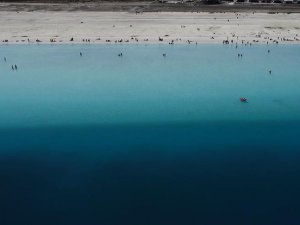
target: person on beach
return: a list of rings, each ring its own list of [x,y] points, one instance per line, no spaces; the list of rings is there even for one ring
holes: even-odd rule
[[[14,70],[14,66],[13,65],[11,66],[12,70]]]
[[[19,69],[18,68],[17,65],[14,65],[15,70]]]
[[[270,76],[272,72],[270,69],[269,72]]]
[[[6,62],[6,57],[4,57],[4,61]]]
[[[82,52],[80,52],[80,56],[82,56]]]

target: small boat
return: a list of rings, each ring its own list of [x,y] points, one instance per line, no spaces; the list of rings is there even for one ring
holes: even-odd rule
[[[241,97],[240,100],[240,102],[247,103],[247,101],[248,103],[247,98],[245,98]]]

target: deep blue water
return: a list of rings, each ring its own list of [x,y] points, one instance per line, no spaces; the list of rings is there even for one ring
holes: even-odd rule
[[[232,46],[211,45],[196,46],[86,46],[82,45],[42,46],[0,46],[0,56],[7,56],[7,62],[0,63],[0,225],[20,224],[105,225],[138,225],[193,224],[215,225],[223,224],[260,225],[296,225],[300,224],[300,74],[298,70],[300,61],[300,46],[265,46],[241,47],[237,50]],[[239,97],[247,97],[250,103],[243,104],[239,102]],[[11,71],[10,64],[18,64],[18,71]],[[237,52],[243,52],[243,59],[237,59]],[[123,58],[117,58],[118,52],[123,52]],[[267,74],[268,69],[272,69],[272,75]],[[160,56],[166,52],[167,58]],[[83,57],[78,56],[81,50]]]

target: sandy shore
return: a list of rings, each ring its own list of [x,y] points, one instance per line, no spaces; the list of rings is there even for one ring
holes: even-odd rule
[[[186,12],[146,12],[137,14],[129,12],[119,12],[67,11],[32,11],[34,12],[22,11],[18,12],[12,11],[0,11],[0,39],[2,44],[11,43],[38,43],[50,43],[51,39],[55,43],[88,43],[109,43],[169,43],[173,41],[174,44],[195,43],[223,43],[224,39],[234,43],[248,42],[255,43],[300,43],[300,14],[296,13],[291,14],[283,13],[275,14],[246,12],[240,13],[212,13],[202,12],[198,13]]]

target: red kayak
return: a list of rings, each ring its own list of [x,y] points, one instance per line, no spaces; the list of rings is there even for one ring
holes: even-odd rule
[[[247,98],[240,98],[240,101],[244,103],[247,103]]]

